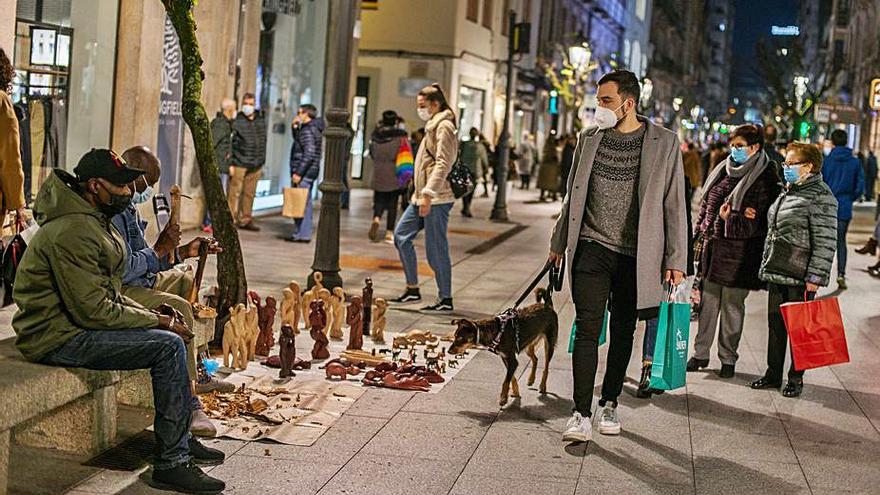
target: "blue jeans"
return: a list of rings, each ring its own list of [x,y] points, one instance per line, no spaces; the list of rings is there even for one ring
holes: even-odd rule
[[[413,242],[420,230],[425,229],[426,252],[428,263],[434,272],[440,299],[452,298],[451,285],[452,273],[447,234],[449,215],[454,204],[447,204],[433,205],[428,216],[423,218],[419,216],[419,207],[411,204],[406,208],[394,232],[394,241],[399,253],[405,274],[407,286],[418,286],[418,262]]]
[[[646,321],[646,327],[644,335],[642,350],[642,362],[653,362],[653,355],[656,343],[656,339],[659,321],[656,317]]]
[[[310,240],[312,235],[313,227],[313,218],[312,181],[302,180],[298,187],[309,189],[309,194],[307,198],[306,206],[303,219],[295,219],[295,230],[292,238],[299,240]]]
[[[154,465],[155,469],[169,469],[189,461],[190,457],[188,442],[192,407],[192,398],[186,360],[186,349],[183,340],[172,332],[157,329],[145,330],[136,329],[132,330],[84,330],[41,360],[43,364],[97,370],[119,370],[150,369],[155,409],[154,429],[157,442],[157,449]]]
[[[847,257],[847,248],[846,237],[850,221],[851,220],[838,220],[837,235],[837,250],[838,272],[839,276],[845,276]]]

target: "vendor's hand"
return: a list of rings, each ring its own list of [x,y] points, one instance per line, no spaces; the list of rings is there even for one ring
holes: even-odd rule
[[[185,343],[189,343],[194,337],[194,335],[188,327],[182,320],[164,314],[159,316],[159,328],[165,330],[170,331],[181,337]]]
[[[755,209],[750,207],[747,207],[744,212],[744,216],[748,219],[755,219],[757,215],[757,213]]]
[[[556,268],[560,267],[564,257],[564,255],[550,251],[549,256],[549,262],[553,264]]]
[[[27,217],[24,206],[20,208],[15,211],[15,224],[16,230],[20,232],[27,229]]]
[[[423,218],[429,216],[431,209],[431,197],[424,195],[422,204],[419,207],[419,216]]]
[[[202,243],[206,243],[208,247],[208,254],[216,254],[224,251],[219,245],[216,239],[204,237],[197,237],[189,243],[181,247],[180,251],[183,258],[185,259],[198,257]]]
[[[179,225],[169,223],[166,227],[160,234],[154,246],[154,250],[159,257],[163,258],[173,253],[179,244],[181,235]]]
[[[298,186],[301,181],[302,181],[302,177],[294,172],[291,177],[291,181],[294,186]]]
[[[819,286],[818,285],[813,283],[807,282],[806,285],[806,291],[809,292],[814,293],[818,292],[819,288]]]
[[[672,284],[674,286],[678,285],[684,280],[685,276],[684,272],[677,270],[666,270],[664,276],[664,282]]]
[[[719,213],[719,217],[723,220],[726,221],[730,215],[731,209],[730,204],[726,203],[721,206]]]

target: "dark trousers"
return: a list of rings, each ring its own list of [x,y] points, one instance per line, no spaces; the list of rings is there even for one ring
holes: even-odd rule
[[[605,376],[603,382],[600,406],[607,402],[617,403],[617,398],[621,394],[627,366],[631,356],[637,317],[636,300],[636,258],[616,253],[596,242],[580,241],[573,262],[572,295],[576,313],[576,331],[573,355],[573,369],[575,410],[586,416],[591,416],[592,398],[598,360],[598,342],[607,303],[611,314],[609,334],[610,339]]]
[[[526,174],[520,174],[521,183],[521,187],[520,188],[524,190],[528,190],[530,186],[531,176],[532,175]]]
[[[780,285],[771,283],[767,285],[769,290],[768,307],[768,321],[769,333],[767,359],[768,369],[764,375],[774,381],[781,381],[786,352],[789,345],[787,332],[781,312],[779,307],[784,303],[800,301],[804,301],[805,285],[796,286]],[[793,359],[788,372],[788,379],[797,381],[802,380],[805,371],[795,371]],[[816,293],[807,293],[807,300],[813,300]]]
[[[397,213],[399,190],[393,191],[374,191],[373,213],[374,217],[381,218],[387,211],[387,218],[386,229],[393,232],[396,223]]]
[[[42,364],[98,370],[121,370],[150,369],[155,409],[154,429],[157,442],[157,449],[154,469],[169,469],[189,461],[190,457],[188,443],[191,420],[192,400],[187,364],[186,348],[182,339],[172,332],[154,329],[150,330],[85,330],[42,359]]]
[[[470,213],[470,208],[474,196],[474,192],[472,192],[462,197],[462,201],[463,205],[462,210],[463,213],[468,214]]]
[[[837,237],[837,252],[838,272],[839,276],[845,276],[847,260],[847,240],[846,238],[850,221],[851,220],[838,220]]]

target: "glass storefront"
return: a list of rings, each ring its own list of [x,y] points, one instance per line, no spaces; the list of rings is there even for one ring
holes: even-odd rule
[[[462,139],[469,135],[469,131],[473,127],[483,132],[483,119],[486,91],[462,85],[459,92],[458,106],[460,123],[459,126],[459,138]]]
[[[292,142],[291,123],[300,105],[310,103],[323,112],[324,75],[328,13],[327,2],[291,2],[265,1],[263,9],[259,56],[256,79],[256,94],[258,107],[265,112],[268,132],[267,158],[254,206],[256,210],[280,207],[283,202],[282,188],[290,186],[289,161]]]
[[[93,147],[109,147],[111,134],[118,0],[18,0],[16,11],[16,34],[13,61],[16,71],[12,95],[13,101],[26,118],[21,125],[22,139],[30,143],[29,152],[24,152],[25,192],[29,199],[34,197],[51,169],[57,167],[72,169],[79,157]]]

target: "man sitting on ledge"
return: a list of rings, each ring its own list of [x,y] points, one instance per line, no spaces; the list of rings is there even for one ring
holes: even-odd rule
[[[43,185],[35,201],[33,211],[40,228],[31,241],[18,267],[13,297],[19,309],[13,319],[17,348],[29,360],[49,365],[104,370],[151,369],[155,411],[154,427],[157,443],[153,480],[156,487],[191,493],[219,493],[226,487],[223,482],[205,475],[194,463],[217,464],[224,460],[223,452],[200,445],[189,433],[192,397],[187,369],[185,342],[193,336],[179,312],[166,305],[152,312],[121,293],[126,257],[125,242],[109,219],[124,210],[132,200],[128,185],[144,173],[128,167],[123,159],[110,150],[93,149],[82,157],[75,170],[76,177],[56,168]]]

